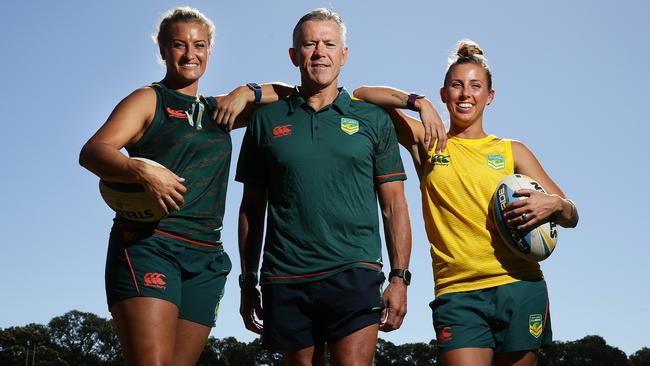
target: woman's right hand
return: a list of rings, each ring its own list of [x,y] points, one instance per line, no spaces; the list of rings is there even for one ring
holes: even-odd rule
[[[433,148],[435,142],[437,141],[435,153],[439,153],[445,150],[447,141],[447,135],[444,123],[432,103],[427,98],[422,98],[415,101],[416,106],[419,110],[420,117],[425,131],[424,139],[421,143],[426,152]]]
[[[129,169],[133,169],[145,189],[158,203],[160,207],[164,210],[165,214],[169,214],[172,210],[179,210],[184,203],[183,195],[187,192],[187,188],[182,183],[186,180],[178,176],[167,168],[155,166],[135,159],[129,159]]]

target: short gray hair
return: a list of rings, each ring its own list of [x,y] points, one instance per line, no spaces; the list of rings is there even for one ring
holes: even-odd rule
[[[340,15],[333,11],[329,9],[325,8],[318,8],[309,12],[302,17],[298,22],[294,28],[293,33],[293,48],[297,48],[298,39],[298,35],[301,29],[302,24],[308,21],[333,21],[339,26],[341,38],[343,43],[343,47],[346,47],[346,34],[347,30],[345,25]]]

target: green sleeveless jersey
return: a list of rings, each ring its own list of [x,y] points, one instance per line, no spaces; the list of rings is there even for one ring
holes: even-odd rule
[[[185,180],[184,184],[188,190],[184,196],[184,203],[178,211],[173,211],[157,223],[156,229],[188,239],[214,244],[220,244],[232,147],[230,134],[212,121],[211,112],[216,106],[216,100],[211,97],[195,97],[182,94],[155,82],[152,86],[157,96],[156,111],[151,125],[136,145],[126,148],[131,157],[141,157],[153,160],[161,164]],[[117,216],[116,222],[127,220]]]

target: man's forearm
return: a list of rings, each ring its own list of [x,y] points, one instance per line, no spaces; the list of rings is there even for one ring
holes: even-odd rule
[[[242,273],[252,272],[257,273],[259,266],[262,243],[265,211],[266,207],[266,195],[263,191],[245,186],[245,190],[240,209],[239,226],[238,230],[240,261]]]
[[[396,268],[407,269],[409,265],[412,241],[409,216],[406,201],[393,204],[391,208],[386,210],[384,216],[385,238],[386,238],[391,268]]]
[[[411,229],[407,202],[404,196],[403,187],[403,182],[390,182],[382,184],[379,188],[380,201],[384,225],[385,235],[391,268],[396,268],[407,269],[410,261],[411,245],[412,240],[411,235]]]

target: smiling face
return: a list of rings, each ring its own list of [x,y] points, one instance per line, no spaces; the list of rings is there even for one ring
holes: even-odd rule
[[[336,88],[339,73],[347,58],[348,50],[342,39],[341,29],[336,22],[330,20],[320,21],[310,20],[303,23],[297,35],[295,47],[289,50],[290,56],[294,65],[300,68],[302,87],[314,90],[321,90],[331,87]]]
[[[467,63],[463,64],[455,64],[449,72],[445,86],[440,89],[441,100],[446,104],[450,115],[450,120],[452,127],[456,126],[464,129],[477,122],[482,123],[483,112],[486,104],[491,103],[494,97],[494,90],[490,89],[486,72],[481,65],[473,63]]]
[[[209,33],[207,28],[204,24],[197,22],[179,22],[171,25],[169,31],[169,41],[160,48],[161,55],[166,64],[167,71],[165,79],[173,83],[178,83],[186,85],[198,82],[199,78],[203,75],[206,69],[211,49]]]

